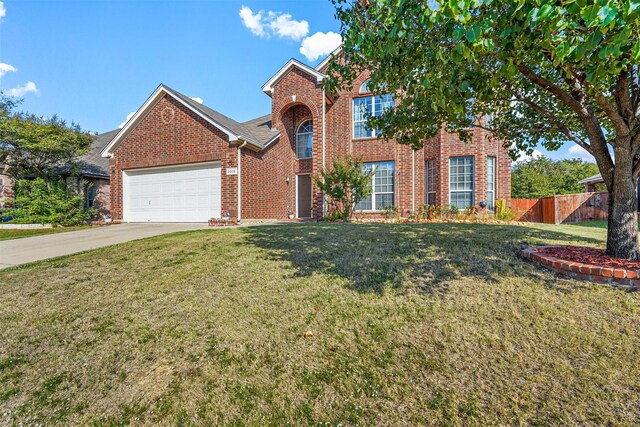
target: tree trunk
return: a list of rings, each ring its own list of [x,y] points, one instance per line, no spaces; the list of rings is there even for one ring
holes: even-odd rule
[[[607,245],[606,254],[612,257],[635,260],[640,259],[640,251],[638,240],[637,193],[637,180],[633,178],[632,170],[633,158],[629,149],[615,149],[615,165],[613,181],[609,193]]]

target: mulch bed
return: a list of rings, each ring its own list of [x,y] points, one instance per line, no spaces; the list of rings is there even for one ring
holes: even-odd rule
[[[614,258],[606,255],[604,249],[590,247],[572,246],[555,246],[551,247],[541,248],[537,250],[538,253],[555,257],[562,260],[594,265],[607,268],[616,268],[628,270],[640,270],[640,261],[633,261]]]

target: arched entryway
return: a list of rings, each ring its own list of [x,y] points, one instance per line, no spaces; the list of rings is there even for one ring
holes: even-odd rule
[[[290,186],[290,210],[297,219],[312,219],[317,213],[314,209],[314,195],[316,191],[312,178],[314,171],[314,155],[317,151],[318,138],[317,133],[317,121],[311,109],[303,103],[294,103],[284,107],[280,116],[280,120],[283,131],[281,138],[286,139],[289,148],[291,161],[289,173],[291,177]]]

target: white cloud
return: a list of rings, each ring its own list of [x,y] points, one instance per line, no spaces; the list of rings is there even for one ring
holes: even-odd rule
[[[130,119],[134,116],[136,112],[134,111],[128,114],[126,118],[118,127],[119,129],[123,128]]]
[[[2,18],[6,16],[6,9],[4,5],[3,1],[0,1],[0,18]]]
[[[5,63],[0,63],[0,77],[3,77],[6,73],[11,72],[15,72],[18,70],[13,66],[12,65]]]
[[[575,144],[569,148],[568,151],[572,156],[572,157],[581,159],[587,161],[594,161],[594,159],[592,155],[582,147],[576,144]]]
[[[287,13],[280,14],[280,13],[270,11],[267,16],[269,21],[269,28],[278,36],[282,38],[289,38],[296,41],[300,40],[308,34],[309,30],[309,24],[306,20],[298,21],[292,19],[292,15]]]
[[[196,102],[200,104],[203,104],[203,99],[199,97],[191,97],[189,98]]]
[[[273,35],[282,38],[288,38],[296,41],[300,40],[308,34],[309,30],[309,24],[306,20],[298,21],[294,20],[291,14],[287,13],[271,11],[266,12],[262,10],[255,13],[247,6],[242,6],[239,12],[241,18],[244,26],[250,30],[254,35],[267,38]]]
[[[6,95],[12,97],[22,97],[29,93],[38,93],[37,87],[35,83],[31,81],[29,81],[22,86],[18,86],[10,89],[5,92]]]
[[[327,55],[332,52],[341,44],[342,40],[339,34],[332,32],[323,33],[321,32],[317,32],[311,36],[304,39],[300,48],[300,52],[310,61],[316,61],[319,57]]]
[[[519,153],[519,156],[515,163],[522,163],[530,160],[533,159],[539,158],[543,156],[543,154],[540,150],[534,149],[531,155],[529,155],[523,152]]]
[[[245,27],[246,27],[255,35],[262,37],[268,36],[265,30],[263,20],[263,11],[260,11],[254,14],[250,8],[246,6],[242,6],[239,13]]]

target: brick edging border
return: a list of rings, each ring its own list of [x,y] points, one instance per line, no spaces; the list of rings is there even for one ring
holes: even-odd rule
[[[533,261],[554,272],[580,280],[626,287],[630,290],[638,290],[640,286],[640,270],[635,270],[598,266],[594,264],[587,264],[565,260],[549,255],[539,253],[539,250],[557,246],[548,245],[550,246],[536,246],[527,248],[522,251],[522,256],[526,259]]]

